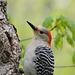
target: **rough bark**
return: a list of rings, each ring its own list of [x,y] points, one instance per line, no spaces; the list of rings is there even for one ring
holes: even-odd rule
[[[0,75],[23,75],[20,73],[19,66],[19,61],[21,57],[21,48],[19,42],[19,38],[18,37],[16,28],[13,26],[15,25],[9,24],[8,19],[6,12],[6,10],[7,2],[3,0],[0,0]]]

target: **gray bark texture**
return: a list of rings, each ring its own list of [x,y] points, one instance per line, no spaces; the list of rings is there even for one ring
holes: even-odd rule
[[[7,2],[3,0],[0,0],[0,75],[22,75],[22,73],[20,71],[19,67],[19,63],[21,56],[21,48],[19,42],[19,38],[18,37],[16,28],[13,26],[15,25],[9,24],[8,19],[6,12],[6,10]]]

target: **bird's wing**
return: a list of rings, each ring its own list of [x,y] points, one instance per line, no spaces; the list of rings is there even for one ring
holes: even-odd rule
[[[35,66],[34,66],[36,70],[37,74],[38,75],[53,75],[54,69],[54,56],[52,52],[51,48],[50,48],[47,46],[38,46],[35,51],[36,58],[33,60],[35,64]]]

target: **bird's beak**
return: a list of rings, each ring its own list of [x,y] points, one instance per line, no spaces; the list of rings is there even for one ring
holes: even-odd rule
[[[37,30],[35,26],[28,21],[27,22],[34,31],[36,31]]]

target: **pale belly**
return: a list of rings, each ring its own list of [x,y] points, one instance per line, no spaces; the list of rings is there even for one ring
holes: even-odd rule
[[[23,67],[25,74],[26,75],[36,75],[36,72],[34,67],[35,63],[33,62],[33,58],[36,56],[32,56],[35,54],[28,52],[26,52],[24,58]]]

